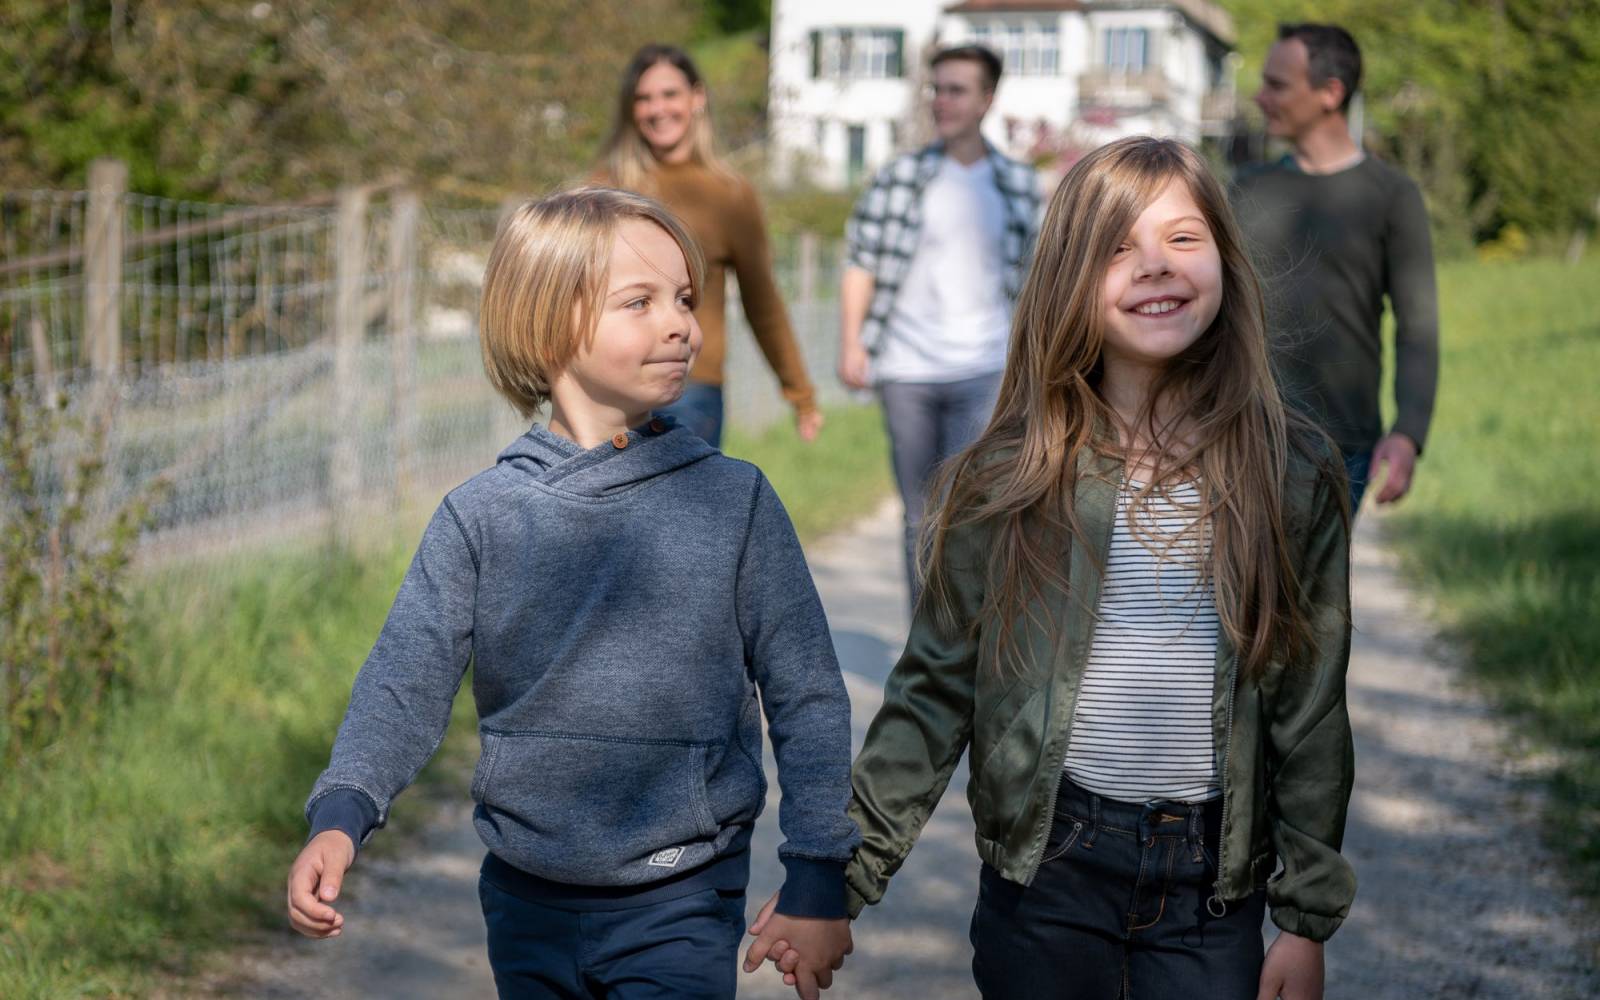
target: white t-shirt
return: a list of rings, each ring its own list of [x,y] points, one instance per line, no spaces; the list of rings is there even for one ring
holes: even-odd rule
[[[874,363],[873,374],[878,381],[947,382],[989,374],[1003,370],[1010,327],[1010,306],[1005,293],[1004,250],[1005,204],[987,157],[966,167],[947,155],[922,192],[920,238],[886,324],[883,346]]]

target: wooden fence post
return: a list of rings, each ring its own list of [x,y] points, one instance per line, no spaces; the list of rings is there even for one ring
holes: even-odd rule
[[[391,204],[388,253],[388,325],[391,342],[392,389],[391,430],[394,448],[396,504],[402,507],[414,489],[416,437],[419,430],[416,369],[417,338],[416,283],[418,273],[418,228],[421,205],[419,193],[409,188],[395,192]]]
[[[801,326],[802,345],[810,343],[817,328],[817,285],[819,258],[819,241],[815,232],[808,230],[799,233],[798,246],[798,300],[802,311]]]
[[[97,382],[103,383],[116,374],[120,366],[121,344],[120,316],[124,229],[124,203],[127,192],[128,172],[125,163],[112,159],[101,159],[91,162],[84,244],[84,337],[81,351]]]
[[[364,310],[363,293],[366,245],[366,217],[369,195],[364,188],[346,187],[338,193],[335,239],[335,295],[333,319],[334,354],[333,375],[333,445],[330,451],[329,481],[331,489],[332,522],[336,543],[349,544],[353,539],[353,528],[359,521],[358,505],[361,479],[359,440],[361,435],[359,356],[364,330]]]

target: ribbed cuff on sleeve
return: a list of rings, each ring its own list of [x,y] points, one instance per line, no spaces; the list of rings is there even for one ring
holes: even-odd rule
[[[845,892],[844,862],[786,856],[780,859],[786,871],[786,879],[780,892],[776,911],[787,916],[807,918],[838,919],[848,916]]]
[[[310,812],[309,819],[311,830],[308,840],[325,831],[335,829],[347,834],[358,849],[377,825],[378,815],[376,807],[366,795],[354,789],[340,788],[332,791],[317,800]]]

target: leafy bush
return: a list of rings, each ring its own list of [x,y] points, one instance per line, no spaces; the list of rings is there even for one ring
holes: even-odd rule
[[[0,760],[10,765],[26,752],[49,743],[73,724],[92,720],[108,691],[125,671],[127,607],[124,590],[132,550],[149,512],[153,491],[111,513],[100,510],[109,419],[106,409],[90,404],[87,415],[70,416],[65,395],[41,393],[16,375],[8,323],[0,317],[0,524],[0,705]],[[76,442],[77,456],[63,482],[41,471],[41,450],[61,440]]]

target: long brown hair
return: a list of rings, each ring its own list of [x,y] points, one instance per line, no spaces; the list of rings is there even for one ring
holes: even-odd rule
[[[651,176],[657,165],[653,152],[639,131],[634,116],[635,98],[641,77],[655,65],[664,63],[682,71],[691,89],[704,87],[703,77],[690,56],[679,47],[662,44],[647,44],[637,51],[624,71],[619,91],[613,127],[602,154],[601,167],[611,184],[624,189],[653,194]],[[720,172],[727,171],[716,153],[708,101],[702,113],[695,115],[689,126],[690,161]]]
[[[972,628],[998,623],[995,670],[1022,669],[1009,626],[1027,617],[1041,626],[1038,600],[1049,586],[1067,590],[1066,541],[1085,538],[1073,504],[1082,458],[1140,462],[1154,469],[1130,500],[1130,517],[1168,484],[1183,476],[1199,479],[1202,496],[1191,531],[1209,531],[1209,572],[1221,626],[1239,653],[1246,676],[1257,677],[1274,657],[1300,654],[1312,639],[1285,525],[1284,496],[1291,447],[1314,456],[1316,431],[1285,409],[1269,367],[1262,293],[1221,187],[1198,154],[1178,141],[1133,136],[1101,147],[1073,166],[1049,202],[1031,269],[1017,302],[1006,369],[994,415],[982,436],[945,467],[933,493],[939,502],[927,528],[925,596],[944,625],[954,626],[955,593],[945,548],[952,528],[975,523],[986,528],[984,599]],[[1220,311],[1208,329],[1157,378],[1133,427],[1125,427],[1101,393],[1104,282],[1112,256],[1144,209],[1175,179],[1186,184],[1213,234],[1223,266]],[[1125,445],[1123,431],[1132,432],[1137,449]]]

